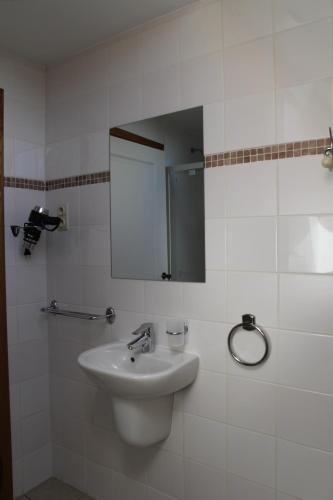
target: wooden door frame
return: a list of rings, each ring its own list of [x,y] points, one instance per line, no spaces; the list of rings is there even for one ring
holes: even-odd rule
[[[0,500],[13,500],[12,471],[11,437],[10,416],[9,379],[8,366],[8,353],[6,311],[6,295],[5,272],[5,249],[4,204],[4,91],[0,88],[0,423]]]

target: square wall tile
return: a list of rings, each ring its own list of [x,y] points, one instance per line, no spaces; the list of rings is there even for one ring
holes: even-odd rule
[[[333,423],[331,417],[333,410],[333,396],[330,396],[307,391],[283,387],[277,387],[276,393],[277,397],[276,401],[277,415],[277,436],[286,440],[296,442],[315,448],[332,452],[333,450]]]
[[[242,271],[251,271],[276,272],[276,218],[260,217],[262,218],[249,218],[228,220],[227,225],[227,267],[229,270]]]
[[[24,305],[18,305],[16,309],[18,325],[18,333],[19,341],[23,342],[26,341],[36,339],[47,339],[48,320],[47,315],[39,314],[41,308],[45,306],[45,301],[39,303],[30,304]]]
[[[224,149],[224,102],[216,102],[214,103],[206,104],[204,107],[204,153],[207,154],[222,152]]]
[[[95,498],[99,498],[105,500],[110,497],[114,495],[114,489],[113,480],[114,478],[110,469],[102,466],[90,461],[87,461],[87,490],[88,494]]]
[[[136,312],[144,312],[144,282],[137,280],[129,280],[111,279],[110,288],[110,299],[112,302],[114,307],[117,309]]]
[[[46,445],[41,448],[33,453],[26,455],[23,459],[23,485],[24,491],[28,491],[39,484],[46,480],[51,476],[52,472],[52,456],[51,449],[50,445]]]
[[[303,334],[299,332],[284,331],[279,333],[278,338],[278,343],[275,348],[278,356],[277,367],[277,383],[287,386],[289,386],[333,395],[333,368],[332,364],[333,348],[333,335],[326,336],[315,334]]]
[[[134,481],[123,475],[113,471],[112,475],[114,495],[114,498],[120,500],[124,498],[131,500],[147,500],[146,486],[140,482]]]
[[[85,453],[86,433],[86,422],[82,419],[78,419],[69,415],[64,416],[60,415],[54,415],[52,421],[52,439],[55,444],[62,446],[71,451],[82,455]]]
[[[75,59],[80,68],[78,72],[80,89],[81,93],[94,91],[96,89],[106,88],[110,80],[109,48],[108,44],[103,44],[92,48],[91,49],[80,54],[81,55]]]
[[[168,282],[170,283],[162,282],[156,282],[148,281],[144,283],[145,312],[152,314],[174,316],[182,316],[183,308],[183,283]]]
[[[304,331],[328,333],[332,331],[333,312],[331,304],[331,298],[333,291],[333,276],[280,274],[280,295],[279,299],[280,307],[279,315],[280,327],[287,329],[303,330]]]
[[[80,132],[80,114],[79,99],[77,95],[70,98],[68,95],[62,100],[49,104],[49,109],[46,118],[46,140],[47,144],[54,143],[60,141],[65,141],[78,136]]]
[[[106,129],[108,125],[108,90],[106,86],[93,92],[81,95],[79,103],[80,109],[80,134],[96,132],[102,129]]]
[[[330,106],[332,91],[332,79],[326,79],[304,85],[277,90],[277,142],[292,142],[324,137],[328,135],[327,126],[331,119],[331,106]]]
[[[48,375],[44,375],[44,376],[31,379],[26,381],[21,384],[21,412],[23,417],[37,413],[43,410],[47,410],[49,407],[49,379]]]
[[[223,97],[222,64],[222,56],[221,52],[217,52],[203,56],[199,56],[181,63],[181,106],[185,108],[193,106],[197,106],[214,102],[221,101]]]
[[[83,456],[74,453],[62,447],[54,446],[53,449],[53,457],[54,475],[61,480],[70,485],[84,492],[86,488],[86,478],[87,480],[85,465],[85,460]],[[108,468],[108,474],[110,474],[110,470]]]
[[[296,497],[285,494],[286,493],[277,492],[277,500],[299,500]]]
[[[222,470],[206,466],[206,465],[189,461],[185,461],[185,500],[201,500],[205,497],[205,500],[221,500],[221,498],[225,498],[227,481],[226,480],[226,473]]]
[[[228,500],[239,500],[243,499],[250,500],[275,500],[275,490],[251,481],[249,481],[241,477],[232,474],[228,474]]]
[[[80,229],[80,236],[79,247],[81,251],[81,261],[82,265],[87,265],[110,266],[111,262],[110,239],[110,229],[109,225],[105,226],[93,225],[95,226],[82,226]]]
[[[77,266],[62,266],[56,266],[53,271],[56,273],[55,276],[56,287],[55,288],[55,295],[60,303],[64,303],[76,305],[82,305],[82,281],[83,277],[81,273],[81,267]]]
[[[110,184],[107,182],[91,185],[82,186],[79,188],[80,224],[83,225],[110,225]],[[92,204],[94,208],[92,211]]]
[[[304,24],[313,22],[317,20],[329,17],[332,15],[332,6],[330,0],[317,0],[315,4],[312,0],[274,0],[274,19],[275,29],[279,31],[295,27]]]
[[[174,411],[172,417],[171,431],[167,439],[160,443],[161,448],[179,455],[183,455],[184,437],[184,414],[179,411]],[[139,451],[139,462],[141,459],[141,454]]]
[[[313,273],[333,273],[333,217],[329,216],[286,216],[279,218],[278,241],[279,245],[278,252],[278,264],[280,272]]]
[[[45,156],[44,147],[39,146],[28,142],[16,140],[14,142],[14,168],[15,176],[18,177],[32,179],[45,179]]]
[[[147,500],[176,500],[175,498],[158,491],[152,488],[148,487],[147,490]]]
[[[248,43],[226,48],[224,52],[224,69],[225,97],[228,98],[242,97],[251,94],[261,93],[274,89],[274,71],[273,48],[273,37],[265,37]]]
[[[132,34],[119,39],[112,42],[109,47],[109,67],[112,68],[109,75],[110,82],[113,83],[130,80],[134,78],[138,77],[140,68],[139,53],[139,44],[138,40],[139,36],[138,33],[133,32]]]
[[[226,293],[226,273],[222,271],[206,271],[206,283],[184,283],[183,288],[184,298],[183,311],[183,315],[189,318],[211,321],[222,321],[226,319],[226,302],[227,298]]]
[[[125,81],[114,83],[109,87],[109,127],[119,126],[128,123],[138,120],[142,118],[142,106],[143,86],[142,81],[136,78]]]
[[[9,347],[9,374],[11,383],[15,383],[45,375],[48,371],[48,343],[44,340],[32,340],[20,343]]]
[[[203,5],[199,8],[195,8],[191,11],[180,17],[180,43],[181,59],[184,60],[218,51],[222,49],[222,22],[221,3],[217,1]]]
[[[228,463],[230,472],[250,480],[269,487],[274,487],[275,483],[275,439],[272,437],[229,426],[228,429]]]
[[[241,427],[271,435],[275,434],[275,385],[247,379],[246,378],[228,377],[227,388],[227,403],[228,423],[237,427]]]
[[[332,24],[331,19],[326,19],[314,23],[278,33],[276,37],[276,71],[277,85],[280,87],[287,87],[305,83],[327,77],[332,76]]]
[[[177,498],[183,498],[184,492],[184,466],[183,457],[161,450],[154,456],[154,460],[149,465],[147,469],[147,481],[148,485],[169,495],[174,496]]]
[[[275,105],[274,92],[268,92],[239,98],[229,99],[225,101],[225,146],[226,150],[230,150],[257,147],[264,145],[269,145],[275,143]]]
[[[226,425],[221,423],[192,415],[186,414],[184,416],[184,451],[185,457],[204,464],[221,469],[226,469]]]
[[[226,373],[227,341],[227,335],[229,331],[229,325],[221,323],[216,323],[205,321],[190,320],[188,325],[189,333],[185,349],[191,352],[197,353],[200,357],[200,368],[206,370],[211,370],[215,372]]]
[[[14,115],[15,138],[38,145],[43,146],[45,141],[45,113],[44,106],[36,106],[28,101],[15,100]]]
[[[306,447],[286,441],[278,440],[277,455],[277,486],[279,490],[305,500],[330,500],[333,489],[333,479],[332,475],[333,461],[333,455],[314,449]]]
[[[298,158],[279,160],[279,210],[281,215],[314,214],[331,214],[333,211],[333,199],[332,195],[333,183],[333,177],[329,171],[321,166],[321,157],[317,155]]]
[[[181,100],[180,81],[180,69],[179,64],[177,64],[154,72],[146,73],[143,79],[143,112],[144,116],[155,116],[175,111],[179,108]]]
[[[206,243],[206,249],[205,253],[206,261],[206,269],[219,270],[226,269],[226,221],[223,219],[206,219],[205,223]]]
[[[184,411],[191,414],[223,422],[226,420],[226,378],[223,374],[200,370],[198,375],[194,383],[184,391]]]
[[[228,283],[227,287],[228,293],[228,303],[227,310],[228,322],[235,323],[239,323],[243,314],[248,313],[254,314],[258,323],[264,326],[277,326],[277,289],[278,282],[277,275],[272,273],[236,272],[228,272]]]
[[[252,163],[251,166],[232,166],[223,168],[226,180],[224,181],[227,185],[225,206],[226,204],[226,215],[231,217],[268,216],[277,215],[277,167],[275,161],[267,161],[260,163]],[[260,192],[260,196],[253,195]],[[215,171],[220,169],[211,169]],[[216,179],[217,184],[219,179]]]
[[[68,177],[80,174],[80,141],[78,137],[67,140],[49,144],[46,149],[46,165],[47,179],[55,179],[64,177]]]
[[[178,16],[174,18],[166,21],[162,20],[158,23],[141,31],[138,37],[140,68],[143,74],[173,65],[180,61],[180,20]]]
[[[227,175],[227,171],[225,167],[221,168],[217,168],[205,169],[204,175],[205,185],[205,214],[206,218],[215,218],[224,217],[226,214],[227,203],[226,199],[227,189],[226,191]]]
[[[272,33],[273,12],[272,9],[272,0],[226,0],[223,4],[223,19],[224,41],[225,46],[233,45],[239,43],[261,37]]]
[[[18,382],[18,384],[11,384],[10,382],[10,404],[11,420],[14,421],[19,420],[21,416],[21,386]]]
[[[82,174],[86,174],[105,171],[109,170],[109,134],[106,128],[103,130],[81,135],[80,138],[80,170]]]
[[[50,423],[49,416],[48,412],[41,412],[30,416],[23,419],[21,424],[22,438],[22,448],[24,455],[31,453],[41,448],[49,443],[51,439],[50,428]]]

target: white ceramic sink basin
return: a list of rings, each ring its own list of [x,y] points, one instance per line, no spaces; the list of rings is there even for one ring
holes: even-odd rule
[[[195,354],[171,350],[166,348],[158,347],[151,353],[142,353],[134,354],[128,350],[126,344],[120,343],[112,343],[95,348],[82,353],[78,360],[80,366],[103,388],[115,396],[127,399],[151,399],[174,393],[192,383],[198,371],[199,359]]]

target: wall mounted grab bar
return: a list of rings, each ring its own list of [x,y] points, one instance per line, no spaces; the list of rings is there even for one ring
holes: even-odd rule
[[[106,319],[111,325],[115,320],[116,315],[115,310],[111,307],[107,307],[105,315],[100,315],[81,312],[66,310],[59,309],[58,305],[56,300],[52,300],[49,306],[41,308],[41,312],[50,313],[48,314],[58,315],[75,318],[87,320],[99,320]]]

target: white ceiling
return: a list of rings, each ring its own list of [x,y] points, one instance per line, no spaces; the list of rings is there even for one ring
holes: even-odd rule
[[[25,57],[37,63],[51,65],[62,61],[88,48],[107,40],[124,31],[193,2],[193,0],[0,0],[0,47]]]

